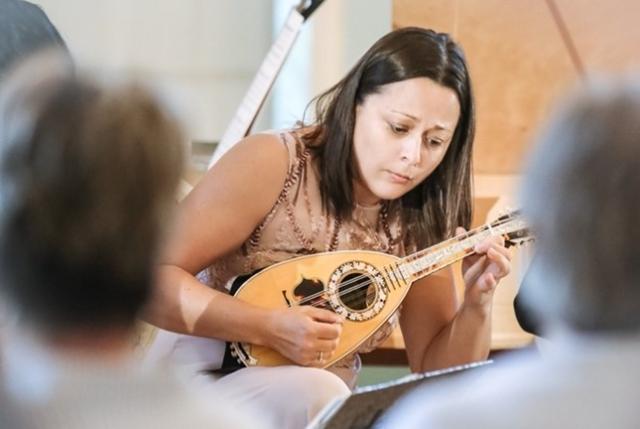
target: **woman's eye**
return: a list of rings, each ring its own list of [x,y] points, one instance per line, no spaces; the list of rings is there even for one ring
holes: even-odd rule
[[[396,134],[403,134],[407,132],[408,130],[406,127],[398,125],[393,124],[389,124],[389,126],[392,132]]]
[[[443,145],[445,143],[441,140],[435,139],[429,139],[427,140],[426,141],[427,145],[433,147],[439,147]]]

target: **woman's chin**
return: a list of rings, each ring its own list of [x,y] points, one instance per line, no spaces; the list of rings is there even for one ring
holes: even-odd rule
[[[394,200],[400,198],[411,189],[407,187],[391,186],[380,187],[374,194],[381,200]]]

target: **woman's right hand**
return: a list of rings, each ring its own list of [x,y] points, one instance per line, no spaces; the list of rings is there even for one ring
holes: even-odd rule
[[[323,367],[325,362],[332,356],[339,342],[343,319],[332,311],[309,306],[298,306],[290,308],[273,310],[266,325],[270,344],[265,344],[299,365]]]

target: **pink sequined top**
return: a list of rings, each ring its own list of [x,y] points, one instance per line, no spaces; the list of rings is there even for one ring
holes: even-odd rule
[[[351,220],[341,222],[323,212],[317,174],[310,153],[293,131],[280,133],[281,142],[287,147],[289,155],[289,166],[285,184],[276,202],[268,214],[239,249],[221,258],[198,275],[199,280],[220,291],[228,292],[226,287],[233,278],[294,257],[333,250],[372,250],[381,251],[402,257],[406,254],[404,245],[398,237],[402,236],[398,202],[391,203],[383,210],[383,204],[368,207],[356,206]],[[348,384],[353,386],[360,366],[359,356],[355,353],[338,362],[330,369],[343,378]],[[359,353],[371,351],[386,339],[398,322],[398,311],[381,328],[358,349]],[[381,220],[384,215],[385,229]]]

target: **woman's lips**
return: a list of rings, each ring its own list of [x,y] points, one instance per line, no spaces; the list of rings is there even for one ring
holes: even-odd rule
[[[393,183],[405,184],[411,182],[412,178],[409,176],[398,173],[392,171],[388,171],[389,174]]]

